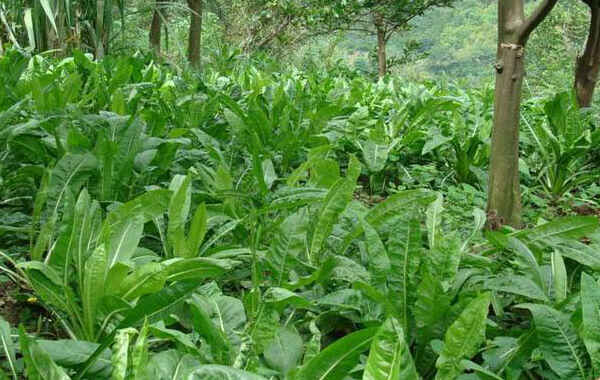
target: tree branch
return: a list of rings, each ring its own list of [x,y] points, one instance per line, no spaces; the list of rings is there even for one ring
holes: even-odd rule
[[[525,21],[519,29],[518,36],[519,44],[524,45],[528,39],[531,34],[537,27],[547,16],[556,4],[557,4],[558,0],[544,0]]]

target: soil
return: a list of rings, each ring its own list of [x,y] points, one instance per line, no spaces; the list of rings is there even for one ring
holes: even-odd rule
[[[577,206],[573,208],[573,210],[577,215],[588,216],[594,215],[600,217],[600,209],[596,209],[588,205],[583,205],[581,206]]]
[[[17,287],[13,282],[8,281],[0,283],[0,316],[5,319],[8,323],[14,326],[19,325],[21,312],[25,307],[17,300],[13,296],[16,291],[18,291]]]

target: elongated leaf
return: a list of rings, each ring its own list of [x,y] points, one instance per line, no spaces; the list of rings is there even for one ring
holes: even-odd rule
[[[380,285],[384,283],[391,269],[390,261],[384,245],[377,232],[373,227],[363,220],[362,223],[365,234],[365,243],[367,247],[369,268],[371,273],[373,274],[373,278],[376,284]]]
[[[557,252],[552,252],[551,257],[551,263],[553,286],[553,293],[555,302],[560,302],[564,301],[567,297],[568,285],[568,280],[566,268],[563,260],[561,255]]]
[[[189,375],[184,379],[193,380],[266,380],[266,378],[249,372],[229,367],[218,365],[201,365],[191,371]]]
[[[136,333],[136,330],[131,328],[126,328],[118,331],[115,337],[113,347],[111,360],[112,366],[111,380],[125,380],[128,368],[128,356],[131,336]]]
[[[188,236],[187,244],[189,257],[195,257],[199,252],[200,247],[203,241],[206,234],[207,228],[207,218],[206,207],[204,203],[201,203],[197,208],[192,219]]]
[[[430,204],[427,209],[426,214],[427,218],[426,219],[427,230],[428,234],[429,248],[432,249],[436,248],[439,243],[438,241],[440,237],[441,216],[443,209],[443,198],[439,194],[435,201]]]
[[[444,346],[436,363],[438,371],[436,375],[436,380],[441,380],[445,379],[450,380],[455,379],[464,369],[460,362],[465,358],[469,359],[476,353],[479,347],[485,341],[485,322],[489,311],[490,297],[490,293],[485,293],[472,300],[446,332],[444,342]]]
[[[287,327],[282,327],[277,332],[273,340],[266,347],[264,351],[265,360],[270,367],[277,370],[281,373],[285,375],[291,370],[297,366],[302,356],[303,348],[303,342],[298,332],[291,328]]]
[[[226,259],[218,259],[199,257],[198,258],[184,259],[174,259],[163,262],[165,267],[164,271],[166,275],[166,280],[170,282],[188,279],[193,279],[197,280],[204,279],[215,279],[234,268],[234,267],[238,262]]]
[[[425,206],[433,201],[437,198],[436,194],[430,191],[422,190],[410,190],[397,193],[389,197],[384,201],[378,204],[369,211],[365,217],[365,221],[377,229],[382,225],[391,217],[398,215],[398,210],[402,210],[408,207],[412,208]],[[358,237],[363,233],[362,225],[357,225],[344,239],[343,250],[345,251],[352,241]]]
[[[12,340],[10,326],[7,321],[0,316],[0,351],[6,363],[7,363],[12,375],[15,380],[17,379],[16,364],[16,360],[15,349],[14,344]]]
[[[494,279],[487,281],[485,285],[487,289],[510,293],[545,302],[549,302],[549,299],[542,289],[533,281],[525,276],[513,275]]]
[[[416,291],[419,265],[421,260],[422,246],[420,224],[418,220],[414,219],[406,223],[398,223],[388,241],[388,253],[392,270],[388,278],[388,283],[394,290],[399,292],[398,297],[398,301],[400,316],[400,323],[406,332],[408,328],[408,320],[409,304],[413,303],[410,297],[414,297]]]
[[[582,272],[581,283],[581,297],[583,320],[583,329],[582,336],[584,343],[592,362],[596,375],[600,374],[600,287],[596,281],[588,274]]]
[[[69,380],[70,378],[61,367],[58,366],[49,356],[46,352],[41,349],[37,343],[28,337],[22,325],[19,330],[19,337],[21,349],[21,352],[24,358],[26,372],[28,380]]]
[[[60,36],[55,21],[55,16],[53,12],[52,8],[48,0],[39,0],[42,7],[55,32],[57,37]]]
[[[123,280],[121,283],[119,295],[126,300],[130,301],[144,295],[156,292],[163,288],[167,279],[167,274],[164,270],[164,266],[160,263],[147,263],[137,269]]]
[[[336,182],[329,191],[324,201],[318,216],[316,222],[312,236],[310,248],[309,258],[312,263],[320,263],[320,254],[326,239],[331,233],[336,222],[351,200],[356,183],[351,182],[344,177]]]
[[[108,255],[103,245],[100,245],[87,260],[85,264],[85,271],[83,279],[82,298],[84,321],[89,340],[95,339],[95,328],[98,311],[98,305],[104,293],[106,284],[105,283],[108,270]]]
[[[399,322],[394,318],[390,318],[380,327],[373,340],[363,375],[363,380],[390,380],[395,379],[418,380],[419,378],[410,351],[410,346],[406,343],[404,332]]]
[[[302,367],[295,375],[294,380],[342,380],[358,362],[360,354],[368,349],[378,328],[367,328],[350,334],[332,344],[326,348]]]
[[[97,166],[97,161],[90,153],[82,155],[78,154],[68,154],[61,159],[52,170],[49,181],[47,190],[48,194],[46,202],[48,211],[48,215],[54,215],[60,210],[67,195],[67,192],[77,194],[87,178]]]
[[[41,349],[48,353],[51,359],[59,365],[65,368],[72,368],[74,369],[86,361],[89,357],[99,346],[99,344],[80,340],[38,340],[37,342]],[[111,351],[107,348],[99,357],[96,363],[90,369],[89,376],[109,377],[111,372]]]
[[[568,317],[562,313],[546,305],[534,304],[523,304],[518,306],[530,310],[533,316],[540,349],[544,356],[544,358],[552,370],[561,378],[580,379],[586,379],[586,368],[584,348],[577,334]]]
[[[173,250],[173,255],[179,257],[188,257],[185,235],[185,226],[189,214],[191,202],[191,175],[185,176],[178,175],[173,178],[169,189],[173,191],[168,210],[168,226],[167,235],[169,243]]]
[[[192,280],[181,281],[167,287],[156,293],[141,297],[136,306],[125,314],[125,317],[113,331],[113,332],[102,340],[101,344],[84,364],[76,379],[81,379],[96,361],[98,357],[111,343],[118,330],[132,326],[145,318],[150,320],[160,315],[169,309],[182,302],[189,297],[192,292],[201,284],[201,282]]]
[[[522,238],[532,242],[537,241],[543,242],[548,239],[559,238],[578,239],[594,232],[598,227],[599,223],[598,218],[591,216],[573,216],[560,218],[531,229],[519,231],[513,234],[515,237]]]

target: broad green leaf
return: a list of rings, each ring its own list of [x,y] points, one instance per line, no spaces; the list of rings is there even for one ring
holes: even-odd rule
[[[377,285],[384,284],[391,269],[390,259],[389,258],[384,245],[377,232],[373,227],[363,220],[361,221],[365,235],[365,242],[368,255],[368,263],[369,269],[373,276],[373,279]]]
[[[582,338],[592,362],[596,375],[600,374],[600,287],[596,281],[589,275],[584,272],[581,278],[581,298],[583,319],[582,322]]]
[[[296,380],[342,380],[358,362],[361,354],[368,349],[378,328],[368,328],[351,333],[338,340],[326,348],[297,371],[292,379]]]
[[[202,364],[196,358],[191,355],[182,353],[175,350],[167,350],[156,354],[152,355],[147,366],[144,379],[163,380],[189,380],[193,371]]]
[[[60,159],[51,172],[47,192],[46,206],[48,211],[48,215],[54,215],[59,212],[68,193],[77,194],[79,190],[93,170],[97,168],[97,162],[93,155],[88,153],[83,155],[77,154],[69,154]]]
[[[200,279],[214,279],[219,277],[228,271],[232,270],[238,262],[226,259],[219,259],[200,257],[187,259],[178,258],[165,261],[161,264],[165,267],[164,272],[166,275],[166,280],[169,282],[191,279],[199,280]]]
[[[212,355],[215,361],[220,364],[231,364],[232,358],[232,347],[225,334],[221,329],[217,328],[215,324],[209,315],[201,305],[193,299],[189,301],[189,303],[192,316],[192,322],[194,327],[194,331],[202,336],[210,346]]]
[[[309,308],[312,304],[309,300],[285,288],[272,287],[267,290],[263,296],[263,302],[272,303],[276,305],[281,308],[286,306],[291,305],[297,308]]]
[[[337,223],[339,217],[346,208],[349,202],[351,201],[355,186],[355,182],[350,182],[346,177],[339,180],[332,186],[327,195],[316,219],[314,230],[312,235],[309,256],[309,260],[313,263],[319,263],[321,260],[321,250],[326,239],[331,233],[335,224]]]
[[[201,365],[191,371],[187,377],[184,378],[187,380],[267,380],[264,377],[245,371],[235,368],[212,364],[210,365]]]
[[[69,380],[70,378],[61,367],[56,364],[45,351],[42,350],[37,343],[28,337],[22,325],[19,329],[19,336],[21,351],[24,359],[26,375],[29,380]]]
[[[545,360],[553,371],[562,378],[579,379],[586,379],[585,349],[569,319],[568,316],[546,305],[534,304],[523,304],[518,307],[530,310],[533,316],[539,347],[543,355]]]
[[[497,278],[486,281],[485,285],[487,289],[495,290],[501,292],[511,293],[532,299],[548,303],[549,299],[543,290],[533,281],[525,276],[515,275],[507,275],[504,277]]]
[[[395,379],[418,380],[419,378],[410,351],[410,347],[406,342],[404,332],[398,320],[394,318],[390,318],[379,328],[372,342],[368,359],[367,360],[363,376],[363,380],[390,380]]]
[[[163,321],[158,321],[158,322],[150,326],[150,330],[155,337],[162,339],[167,339],[177,343],[179,347],[183,348],[183,351],[195,355],[193,356],[201,357],[201,354],[196,345],[192,340],[190,335],[175,329],[170,329],[165,326]]]
[[[518,238],[533,242],[543,242],[549,239],[559,238],[576,239],[586,236],[597,230],[599,223],[598,218],[591,216],[572,216],[557,219],[534,228],[515,232],[513,235]]]
[[[85,363],[78,375],[77,379],[81,379],[96,361],[98,357],[111,343],[118,330],[132,326],[144,319],[152,320],[173,307],[187,299],[191,294],[201,283],[193,280],[185,280],[173,284],[156,293],[141,297],[135,307],[127,311],[123,319],[110,335],[102,339],[101,344]]]
[[[148,263],[138,268],[121,282],[119,295],[127,301],[131,301],[143,295],[154,293],[163,288],[167,279],[167,274],[162,263]]]
[[[173,256],[180,257],[189,257],[187,250],[185,235],[185,227],[190,210],[191,200],[191,182],[192,180],[190,175],[184,176],[178,175],[173,178],[169,188],[173,193],[169,204],[168,213],[168,226],[167,233],[168,241],[173,250]]]
[[[41,349],[45,351],[49,355],[52,360],[62,367],[75,369],[87,360],[90,355],[99,347],[99,344],[80,340],[38,340],[37,342]],[[111,357],[111,351],[107,348],[99,357],[95,364],[90,369],[89,376],[109,377],[112,370]]]
[[[275,369],[284,375],[297,366],[302,356],[303,350],[303,343],[302,339],[296,330],[289,327],[281,327],[277,332],[274,338],[266,347],[263,353],[267,364],[271,368]]]
[[[445,335],[444,346],[436,363],[437,370],[436,379],[441,380],[447,379],[452,380],[462,373],[464,369],[461,362],[464,358],[469,359],[477,353],[479,346],[485,341],[486,319],[489,311],[490,297],[490,293],[485,293],[472,300],[469,304],[463,311],[455,322],[450,326]]]
[[[95,338],[96,324],[97,320],[99,303],[104,294],[106,283],[106,278],[108,270],[108,256],[103,244],[95,249],[91,256],[86,261],[84,271],[82,293],[82,302],[84,323],[88,339],[93,341]]]
[[[205,203],[201,203],[197,208],[192,219],[188,236],[187,247],[189,256],[194,257],[198,255],[200,247],[205,237],[207,229],[207,216],[206,207]]]
[[[389,197],[384,201],[378,204],[370,210],[365,217],[365,221],[376,229],[380,227],[391,217],[397,216],[399,211],[408,207],[413,208],[426,206],[437,198],[436,194],[430,191],[424,190],[410,190],[397,193]],[[358,237],[363,233],[362,225],[359,224],[345,237],[343,246],[345,251],[352,241]]]
[[[392,269],[388,277],[388,283],[393,290],[398,292],[397,306],[399,304],[400,322],[405,332],[408,328],[408,320],[409,306],[414,302],[410,297],[415,297],[416,293],[418,274],[422,251],[422,245],[420,224],[418,220],[413,219],[405,223],[404,221],[397,224],[392,233],[389,240],[387,249]]]
[[[371,140],[366,140],[362,145],[362,150],[364,162],[365,162],[369,171],[373,173],[376,173],[384,169],[386,163],[388,158],[389,148],[387,145],[382,145],[375,142]]]
[[[5,362],[8,366],[12,375],[15,380],[17,379],[17,370],[16,363],[15,346],[12,340],[10,326],[7,321],[0,316],[0,352],[1,352]]]

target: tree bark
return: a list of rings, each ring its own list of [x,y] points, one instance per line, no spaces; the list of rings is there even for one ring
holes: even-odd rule
[[[200,67],[201,55],[201,44],[202,22],[203,0],[188,0],[188,5],[191,11],[191,19],[189,32],[188,49],[188,60],[193,67],[198,68]]]
[[[160,54],[161,46],[161,35],[162,19],[160,14],[159,5],[160,0],[156,0],[155,9],[154,9],[152,21],[150,29],[149,38],[150,46],[157,56]]]
[[[377,50],[378,68],[378,72],[379,78],[384,77],[387,73],[387,59],[386,48],[387,42],[385,28],[383,22],[383,18],[378,12],[374,16],[374,22],[377,34]]]
[[[578,56],[576,61],[574,86],[578,104],[581,108],[590,107],[592,103],[595,87],[598,79],[600,68],[600,5],[596,1],[588,0],[584,0],[589,7],[591,15],[590,20],[589,31],[584,52]]]
[[[488,220],[488,227],[493,229],[505,224],[518,228],[521,227],[521,198],[519,180],[519,128],[521,95],[523,79],[525,74],[524,57],[524,48],[531,33],[548,14],[558,0],[544,0],[528,19],[524,14],[524,0],[499,0],[498,7],[498,43],[497,52],[494,115],[491,145],[487,210]]]

